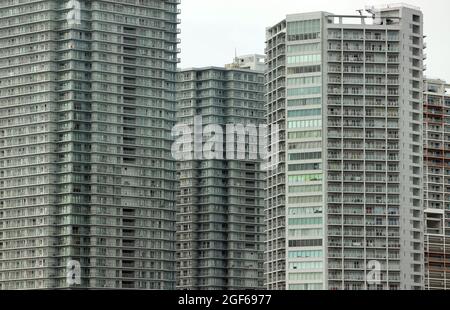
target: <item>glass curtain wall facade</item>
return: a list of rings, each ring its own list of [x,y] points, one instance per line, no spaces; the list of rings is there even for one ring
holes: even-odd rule
[[[3,1],[0,10],[0,282],[0,289],[97,288],[146,289],[175,289],[175,203],[176,185],[175,164],[171,157],[171,130],[175,122],[175,77],[177,60],[177,9],[178,1],[139,0],[117,1],[12,1]],[[81,268],[73,281],[67,281],[68,266],[79,263]]]
[[[230,141],[228,136],[223,139],[224,146],[218,157],[209,158],[205,157],[182,160],[177,163],[180,183],[180,191],[177,200],[177,288],[193,290],[217,290],[264,289],[263,265],[264,259],[264,172],[261,168],[262,160],[249,158],[250,142],[254,134],[249,131],[245,138],[245,159],[231,158],[226,154]],[[209,68],[183,70],[177,74],[177,117],[180,124],[203,127],[204,132],[201,143],[210,141],[211,137],[206,132],[208,126],[219,125],[225,135],[227,131],[226,125],[244,126],[265,124],[264,95],[264,76],[262,72],[237,69]],[[201,124],[193,122],[196,116],[201,116]],[[233,145],[237,146],[238,141],[236,136]],[[221,133],[214,131],[214,136]]]

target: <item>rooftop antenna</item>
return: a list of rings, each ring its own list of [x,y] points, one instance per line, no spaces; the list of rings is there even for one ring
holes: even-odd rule
[[[383,23],[382,19],[380,16],[380,11],[374,6],[366,6],[365,10],[372,15],[372,19],[374,20],[374,24],[378,25],[382,25]]]
[[[373,6],[366,6],[365,10],[369,13],[372,14],[372,18],[376,19],[375,18],[375,7]]]

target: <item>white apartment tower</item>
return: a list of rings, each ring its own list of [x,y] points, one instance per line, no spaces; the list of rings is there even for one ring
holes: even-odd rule
[[[281,162],[278,170],[268,174],[266,208],[267,225],[266,266],[267,289],[311,290],[420,289],[424,288],[422,163],[423,61],[423,17],[420,9],[404,5],[362,9],[358,15],[343,16],[322,12],[288,15],[285,20],[267,29],[266,48],[268,71],[266,75],[268,124],[282,127],[279,147]]]

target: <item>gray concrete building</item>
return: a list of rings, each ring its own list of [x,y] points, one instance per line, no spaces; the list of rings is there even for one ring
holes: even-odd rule
[[[450,289],[450,172],[450,85],[440,79],[426,79],[424,83],[424,200],[425,224],[425,288],[431,290],[439,290]]]
[[[360,15],[338,15],[322,12],[289,15],[282,21],[267,29],[266,49],[268,70],[266,75],[268,123],[280,126],[283,130],[279,145],[280,162],[279,169],[268,174],[266,206],[267,233],[266,254],[266,281],[268,289],[308,290],[314,289],[347,290],[374,289],[424,289],[424,247],[422,118],[423,110],[423,16],[419,9],[405,4],[363,9]]]
[[[175,204],[176,184],[175,163],[171,156],[171,130],[175,123],[175,79],[177,59],[177,17],[179,0],[62,1],[58,0],[37,1],[1,0],[0,11],[0,289],[56,289],[60,288],[175,289]]]
[[[264,288],[263,268],[264,242],[264,172],[261,168],[262,160],[249,156],[250,144],[255,135],[250,130],[242,142],[235,136],[232,146],[237,146],[238,142],[245,145],[242,159],[228,155],[229,136],[223,139],[224,147],[213,157],[204,156],[188,158],[177,163],[180,183],[180,191],[177,200],[177,288],[195,290],[227,290]],[[228,124],[245,126],[265,124],[264,93],[264,77],[263,72],[234,68],[207,67],[183,70],[177,74],[177,117],[179,123],[198,128],[203,128],[204,132],[200,137],[200,147],[211,138],[207,130],[208,126],[220,125],[215,131],[215,136],[221,131],[226,135]]]

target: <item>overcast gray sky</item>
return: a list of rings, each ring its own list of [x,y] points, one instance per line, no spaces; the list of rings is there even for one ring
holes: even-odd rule
[[[264,53],[265,28],[274,24],[283,19],[287,14],[317,11],[326,11],[338,14],[359,14],[355,11],[368,5],[376,5],[399,2],[398,1],[374,0],[370,1],[362,0],[220,0],[182,0],[180,8],[182,12],[180,16],[182,20],[181,29],[181,62],[180,67],[222,66],[232,60],[236,49],[239,54]],[[424,14],[425,29],[427,46],[427,76],[445,79],[450,83],[450,0],[408,0],[408,4],[420,7]]]

